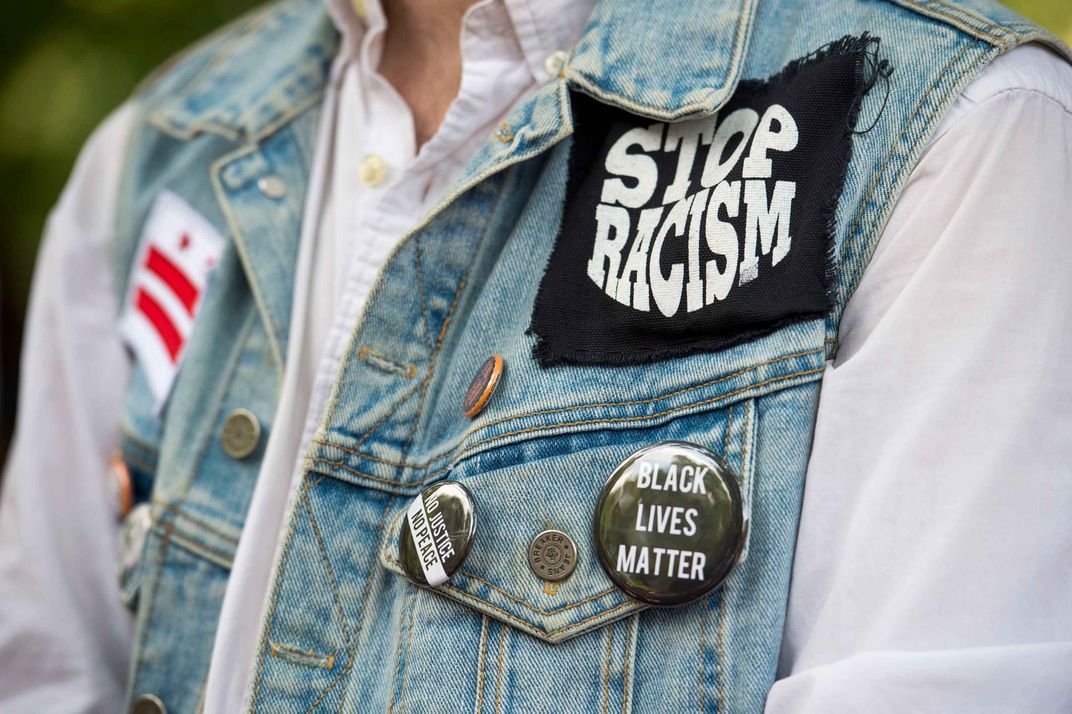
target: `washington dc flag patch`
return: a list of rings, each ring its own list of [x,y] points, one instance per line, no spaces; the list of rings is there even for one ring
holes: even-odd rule
[[[123,316],[120,323],[120,333],[137,358],[144,371],[158,410],[162,407],[170,391],[183,357],[212,272],[220,258],[225,242],[215,228],[187,203],[175,194],[165,191],[159,195],[147,219],[132,273]]]

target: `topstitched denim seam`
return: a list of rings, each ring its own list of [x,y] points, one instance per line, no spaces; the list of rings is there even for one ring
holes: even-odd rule
[[[846,241],[852,241],[867,212],[871,199],[878,187],[885,177],[886,168],[896,153],[898,148],[933,91],[942,80],[948,70],[960,61],[980,40],[968,43],[945,65],[934,81],[921,96],[902,128],[896,140],[891,143],[891,148],[879,167],[867,192],[859,203],[853,219],[846,233]],[[854,257],[857,251],[853,250],[849,257]]]
[[[420,334],[425,343],[426,357],[430,363],[434,349],[431,339],[431,322],[429,318],[427,290],[423,273],[421,239],[420,233],[413,235],[413,259],[417,285],[417,297],[424,329]]]
[[[410,424],[407,439],[400,452],[404,461],[415,436],[422,411],[428,386],[433,376],[438,347],[434,347],[430,341],[432,328],[427,309],[427,299],[422,270],[420,233],[415,233],[413,237],[414,247],[414,262],[417,279],[417,289],[419,305],[424,326],[422,336],[426,344],[428,366],[424,377],[419,384],[418,393],[418,401],[415,413]],[[462,289],[460,284],[457,290]]]
[[[172,512],[177,518],[187,520],[198,526],[208,532],[221,538],[231,544],[237,546],[238,542],[238,538],[225,533],[209,523],[191,515],[177,504],[168,502],[158,499],[153,499],[152,503],[167,511]]]
[[[160,535],[161,541],[157,558],[157,566],[152,585],[147,597],[140,597],[139,610],[145,607],[145,625],[139,629],[142,639],[134,643],[133,651],[141,655],[147,644],[145,640],[150,632],[150,624],[157,609],[156,597],[167,556],[170,541],[171,529],[170,524],[162,524],[164,533]],[[133,689],[137,683],[136,672],[128,685],[132,688],[131,695],[136,693]],[[143,580],[139,587],[145,585]]]
[[[761,367],[791,359],[819,354],[825,351],[821,348],[770,359],[733,372],[720,377],[654,397],[642,399],[617,402],[591,403],[565,407],[532,411],[491,421],[469,431],[460,438],[464,440],[493,426],[534,416],[541,416],[593,408],[632,406],[656,403],[692,391],[728,381],[735,377],[757,370]],[[436,462],[451,456],[457,451],[457,447],[418,463],[409,463],[386,459],[362,452],[325,439],[316,439],[313,443],[338,449],[343,452],[375,462],[391,466],[419,469],[427,468]]]
[[[522,598],[514,595],[473,573],[462,570],[457,574],[463,577],[474,580],[491,589],[503,596],[525,607],[535,614],[548,617],[567,611],[617,592],[616,587],[611,587],[595,594],[572,603],[552,610],[544,610]],[[389,541],[385,541],[380,549],[384,559],[393,564],[399,565],[398,561],[391,558],[389,551],[385,550]],[[392,526],[391,533],[397,532]]]
[[[716,668],[717,684],[717,708],[718,712],[723,712],[724,694],[724,672],[721,654],[723,650],[724,634],[724,618],[726,593],[724,588],[718,595],[718,627],[717,650],[720,654]]]
[[[419,589],[415,588],[415,594],[410,616],[410,624],[407,635],[402,671],[400,693],[400,702],[401,712],[405,713],[406,688],[408,673],[408,667],[410,647],[412,642],[413,631],[420,620],[417,616],[418,607],[422,601],[423,594]]]
[[[206,562],[210,562],[229,571],[233,563],[234,555],[208,545],[196,538],[189,536],[182,532],[172,528],[170,538],[175,545]],[[209,556],[216,556],[221,562],[215,562]],[[200,550],[205,552],[197,552]]]
[[[699,711],[704,712],[704,691],[705,665],[706,643],[705,624],[707,613],[710,604],[709,600],[710,596],[708,593],[701,601],[699,611],[699,645],[700,649],[699,666],[699,681],[698,685],[699,703]]]
[[[617,592],[616,588],[612,587],[580,600],[553,610],[545,611],[519,597],[515,596],[480,577],[466,571],[461,571],[459,574],[467,578],[475,580],[513,601],[524,606],[536,614],[547,617],[573,609],[587,603]]]
[[[475,700],[474,714],[479,714],[482,707],[482,699],[485,673],[484,672],[487,636],[490,619],[487,614],[482,614],[482,623],[480,643],[478,647],[477,680],[477,688]]]
[[[405,592],[401,609],[399,614],[400,622],[396,652],[396,661],[394,667],[394,675],[392,679],[392,689],[388,701],[388,714],[394,711],[396,700],[401,694],[399,687],[403,665],[403,638],[412,625],[412,606],[417,594],[417,588],[407,580],[404,584]]]
[[[273,587],[271,604],[261,632],[260,639],[266,642],[274,624],[278,598],[282,585],[283,575],[289,562],[293,537],[300,515],[300,507],[294,506],[291,511],[288,531],[283,543],[283,547],[273,571]],[[255,712],[264,671],[265,653],[265,648],[262,642],[259,648],[256,673],[252,687],[252,693],[250,705],[251,711]],[[302,499],[307,490],[321,481],[325,477],[321,475],[318,479],[303,486]]]
[[[380,371],[401,376],[407,379],[412,379],[415,375],[417,365],[397,362],[381,354],[369,347],[363,345],[358,350],[357,357],[361,360]]]
[[[294,144],[298,149],[298,153],[301,154],[301,165],[303,178],[306,179],[307,188],[310,182],[309,178],[316,152],[316,148],[315,144],[311,143],[307,132],[297,132],[294,128],[296,121],[286,125],[294,137]],[[295,119],[299,118],[295,115]]]
[[[595,619],[628,607],[646,607],[634,601],[628,600],[610,608],[602,610],[581,620],[548,630],[546,627],[517,616],[470,592],[452,585],[448,582],[441,587],[443,591],[450,591],[456,593],[459,599],[475,601],[498,613],[503,617],[514,622],[550,636],[569,631],[582,626]],[[401,569],[401,563],[396,559],[386,556],[385,560],[397,569]]]
[[[963,8],[955,8],[937,0],[932,0],[933,4],[925,5],[912,0],[902,0],[907,4],[911,5],[924,15],[928,11],[943,18],[956,28],[963,32],[996,45],[1004,43],[1005,39],[992,29],[1000,26],[974,15]],[[980,24],[973,25],[970,20],[974,20]]]
[[[716,648],[716,668],[718,683],[718,711],[721,712],[724,700],[723,667],[724,658],[723,639],[719,637]],[[719,618],[721,623],[726,603],[726,586],[724,581],[720,587],[718,604],[719,608]],[[728,458],[727,452],[729,445],[728,440],[732,425],[733,412],[732,407],[727,422],[725,437],[726,441],[723,447],[723,455]],[[743,472],[744,465],[743,450],[739,469]],[[742,428],[742,445],[744,440],[747,429]]]
[[[335,658],[332,653],[322,654],[309,649],[305,649],[296,646],[269,640],[269,655],[292,663],[324,669],[333,669]]]
[[[222,410],[239,364],[246,353],[253,326],[258,318],[256,310],[250,310],[242,324],[236,343],[223,368],[221,377],[216,383],[219,387],[210,395],[211,403],[206,412],[214,416],[212,422],[203,423],[196,431],[192,449],[194,456],[190,461],[195,467],[188,467],[189,479],[184,485],[186,494],[194,488],[198,480],[204,473],[200,466],[205,461],[211,444],[214,431],[212,427]],[[184,511],[179,511],[176,504],[175,514],[182,516],[227,540],[232,540],[209,525],[189,515]],[[160,500],[155,497],[155,482],[153,501]]]
[[[352,671],[350,665],[353,661],[357,646],[359,635],[363,628],[365,612],[372,583],[379,570],[374,558],[370,562],[369,572],[362,594],[362,600],[359,608],[353,637],[348,649],[348,664],[346,672],[346,679],[340,699],[339,710],[341,711],[345,697],[349,676]],[[385,525],[395,499],[392,495],[388,500],[381,515],[377,529],[373,553],[379,551],[385,530]],[[318,483],[325,477],[321,476],[315,483]]]
[[[339,671],[336,675],[324,688],[305,710],[305,714],[311,714],[316,708],[334,689],[337,685],[350,670],[352,667],[353,659],[351,655],[348,659],[346,666]],[[340,696],[340,701],[343,699]]]
[[[505,624],[500,622],[500,636],[496,680],[495,714],[499,714],[500,710],[500,704],[501,686],[503,666],[503,658],[506,642],[506,637],[508,628]]]
[[[353,655],[350,646],[352,639],[341,602],[341,598],[318,527],[309,502],[309,492],[310,486],[303,490],[302,494],[296,505],[295,510],[299,511],[304,508],[319,549],[332,591],[334,600],[334,604],[339,616],[348,651],[348,659],[347,664],[325,687],[318,695],[306,710],[307,714],[313,711],[318,704],[332,691],[337,684],[352,669]],[[274,620],[274,603],[271,618]]]
[[[714,595],[704,597],[700,613],[700,711],[703,712],[703,684],[706,665],[704,659],[706,655],[706,639],[705,629],[710,605],[710,598]],[[730,426],[733,421],[733,408],[736,404],[730,404],[729,411],[726,416],[726,422],[723,428],[723,458],[728,458],[727,451],[729,446]],[[721,677],[719,673],[723,664],[723,651],[721,651],[721,641],[715,650],[715,680],[720,681]],[[718,595],[718,606],[721,607],[722,596]],[[721,712],[721,697],[719,693],[719,710]]]
[[[988,60],[987,54],[983,53],[973,62],[962,70],[951,84],[950,89],[946,96],[955,91],[961,79],[970,72],[975,71]],[[871,234],[871,238],[865,242],[872,251],[879,237],[873,233],[879,229],[879,221],[877,217],[872,219],[871,224],[865,229],[865,233]],[[905,172],[914,168],[907,162],[903,162],[896,171],[891,181],[894,186]],[[913,146],[913,151],[924,140],[920,139]],[[932,89],[937,86],[938,82],[932,85]],[[931,118],[927,121],[933,121],[933,112]],[[880,215],[875,212],[875,216]]]
[[[604,667],[604,691],[603,714],[606,714],[609,706],[609,683],[611,663],[614,623],[613,621],[607,625],[607,643]]]
[[[857,239],[858,231],[865,216],[873,212],[869,210],[872,197],[886,176],[886,170],[908,132],[915,122],[916,117],[925,105],[931,94],[945,76],[946,72],[960,61],[980,40],[970,42],[945,65],[934,81],[922,95],[903,126],[899,136],[891,143],[891,147],[879,168],[865,196],[858,202],[855,214],[846,233],[846,250],[842,250],[843,257],[839,264],[839,271],[847,267],[852,271],[844,277],[852,284],[842,283],[839,287],[839,300],[842,310],[862,274],[863,268],[857,268],[858,256],[867,249],[870,241],[866,235],[869,229],[860,232],[860,237]],[[849,265],[845,266],[845,256],[849,261]],[[856,245],[861,241],[865,243],[861,246]]]
[[[943,0],[932,0],[935,4],[943,6],[951,14],[957,14],[975,21],[983,31],[992,36],[996,40],[993,44],[1004,47],[1019,35],[1013,28],[1017,26],[1028,26],[1024,23],[1014,21],[1002,23],[998,22],[993,22],[988,19],[977,14],[967,7],[953,6]],[[909,0],[915,2],[917,0]]]
[[[507,179],[502,177],[495,188],[495,195],[488,212],[488,217],[481,235],[471,253],[468,262],[460,279],[438,334],[434,350],[430,356],[427,374],[421,385],[419,400],[407,440],[400,453],[403,463],[407,459],[409,449],[414,439],[423,413],[424,403],[428,387],[432,380],[446,333],[461,295],[467,285],[469,276],[489,233],[507,184]],[[419,256],[419,233],[414,235],[418,250],[414,253]],[[430,330],[431,325],[426,320],[426,324]]]
[[[631,617],[626,630],[626,645],[623,666],[622,714],[627,714],[628,709],[630,684],[630,673],[632,662],[630,658],[632,640],[636,636],[639,625],[639,619],[640,613],[635,613]]]
[[[263,22],[265,16],[281,14],[282,8],[277,5],[259,7],[231,22],[166,62],[166,65],[177,64],[193,55],[203,47],[206,51],[215,40],[233,32],[234,36],[230,38],[212,53],[212,58],[187,82],[169,94],[169,98],[174,97],[169,103],[187,100],[195,88],[202,83],[210,72],[214,71],[224,58],[232,54],[241,41],[254,31],[259,23]],[[172,127],[164,118],[166,107],[158,107],[145,119],[151,124],[168,135],[181,140],[188,140],[194,137],[201,128],[196,122],[182,131]],[[155,72],[137,89],[152,92],[153,88],[146,84],[160,76]],[[231,132],[225,137],[236,141],[239,135],[235,132]]]
[[[353,670],[354,658],[354,652],[348,652],[348,660],[344,671],[344,675],[340,681],[343,683],[341,692],[339,698],[337,710],[336,709],[337,714],[342,714],[343,709],[346,699],[346,694],[349,678]]]
[[[474,442],[456,452],[454,458],[459,458],[480,446],[508,437],[560,428],[596,424],[625,423],[657,419],[676,413],[715,403],[776,383],[820,373],[825,370],[825,366],[814,369],[798,372],[764,381],[708,399],[666,410],[655,414],[638,416],[583,420],[547,425],[542,425],[508,432]],[[377,476],[360,471],[343,463],[343,460],[335,461],[315,457],[305,456],[307,462],[325,464],[353,474],[362,478],[391,485],[406,486],[418,486],[429,482],[441,474],[450,470],[454,465],[449,465],[415,481],[399,481]]]
[[[310,503],[309,491],[305,491],[299,502],[299,507],[304,508],[317,545],[333,596],[335,608],[338,614],[347,646],[349,647],[353,636],[346,616],[337,582],[318,523]]]
[[[323,104],[324,91],[321,89],[313,93],[303,101],[293,104],[275,120],[261,128],[257,133],[246,135],[246,140],[252,142],[262,142],[296,119],[310,109],[319,107]]]
[[[422,383],[418,383],[407,389],[383,416],[379,419],[355,442],[355,446],[358,446],[364,442],[384,424],[394,416],[401,407],[420,391]],[[321,443],[314,439],[312,443]]]
[[[203,69],[172,95],[179,95],[164,106],[157,106],[146,116],[146,121],[164,134],[183,141],[188,141],[203,133],[215,134],[233,142],[238,142],[244,138],[247,143],[255,144],[269,137],[311,107],[319,105],[323,97],[323,86],[303,100],[276,106],[281,115],[255,132],[248,131],[246,127],[229,126],[207,115],[194,121],[184,127],[176,126],[169,121],[170,106],[178,104],[189,99],[193,92],[218,66],[228,55],[232,54],[246,34],[240,33],[220,47]],[[264,21],[264,13],[255,10],[246,17],[239,18],[234,24],[247,24],[252,29],[254,24]],[[233,26],[227,25],[206,38],[206,42],[218,34],[225,34]]]
[[[447,583],[444,588],[466,598],[466,597],[476,601],[514,622],[525,625],[546,635],[551,636],[579,628],[596,619],[625,608],[643,609],[647,607],[634,601],[628,600],[617,605],[600,611],[575,622],[551,629],[517,616],[470,592]],[[396,561],[391,561],[397,566],[401,565]]]
[[[728,81],[724,86],[717,88],[708,88],[706,98],[689,103],[670,111],[663,106],[650,105],[629,99],[614,91],[604,89],[595,84],[595,79],[576,71],[571,64],[565,72],[567,82],[582,86],[587,94],[635,114],[651,115],[664,119],[676,119],[698,113],[707,113],[715,111],[715,99],[729,96],[739,74],[747,36],[750,32],[756,12],[748,8],[754,5],[753,0],[742,0],[731,61],[726,70],[725,76]]]
[[[231,206],[231,194],[224,188],[221,178],[222,171],[231,163],[261,149],[255,144],[245,144],[233,151],[224,154],[213,161],[210,167],[210,180],[215,196],[226,221],[232,242],[245,272],[253,263],[250,258],[245,239]],[[278,374],[281,379],[285,366],[285,356],[282,352],[283,336],[276,334],[276,328],[270,317],[272,313],[264,299],[261,288],[254,280],[248,280],[248,286],[256,307],[255,313],[259,313],[269,340],[269,345],[276,364]]]

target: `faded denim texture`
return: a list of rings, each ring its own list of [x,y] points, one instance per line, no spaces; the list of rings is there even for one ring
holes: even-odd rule
[[[312,445],[265,614],[250,708],[257,711],[760,711],[775,675],[801,498],[824,362],[835,350],[840,312],[861,276],[895,200],[944,109],[987,61],[1023,42],[1059,42],[989,1],[853,0],[718,3],[603,1],[562,72],[507,117],[510,138],[490,137],[445,201],[392,253],[356,325],[326,413]],[[131,696],[154,692],[173,714],[198,710],[219,609],[276,404],[286,350],[294,267],[322,90],[338,39],[318,0],[290,0],[268,7],[189,52],[149,84],[140,97],[144,120],[130,150],[118,225],[117,270],[124,280],[142,224],[157,193],[165,188],[181,196],[233,241],[220,262],[166,410],[157,417],[143,375],[135,375],[123,427],[126,459],[152,478],[153,526],[138,572],[130,574],[128,591],[138,613]],[[832,40],[865,32],[882,38],[880,56],[896,68],[888,84],[875,87],[863,105],[853,153],[836,216],[836,305],[826,319],[800,323],[722,351],[624,367],[537,367],[527,331],[534,297],[557,231],[564,194],[571,129],[570,88],[657,120],[696,118],[718,111],[740,79],[763,79]],[[746,559],[717,591],[690,606],[650,609],[617,591],[598,565],[590,535],[593,508],[606,475],[634,449],[667,438],[694,442],[723,455],[738,474],[752,517]],[[417,587],[400,576],[396,537],[410,497],[442,477],[462,481],[475,495],[479,519],[475,543],[462,570],[435,591]],[[578,569],[553,592],[530,573],[525,554],[529,538],[550,525],[571,534],[578,548]],[[224,418],[238,406],[255,412],[266,433],[253,457],[238,462],[224,454],[217,437]],[[471,422],[459,407],[473,373],[492,352],[504,355],[507,371],[490,406]],[[282,176],[289,189],[281,199],[264,196],[256,182],[269,175]]]

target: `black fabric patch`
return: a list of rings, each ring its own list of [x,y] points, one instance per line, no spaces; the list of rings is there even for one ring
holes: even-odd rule
[[[793,63],[768,81],[744,81],[717,117],[667,124],[636,116],[577,93],[572,94],[575,128],[562,224],[536,299],[530,331],[538,337],[533,354],[543,367],[564,363],[613,365],[645,362],[703,351],[716,351],[769,333],[786,324],[821,317],[830,309],[834,216],[851,153],[853,131],[862,98],[879,77],[888,77],[892,69],[877,60],[877,37],[847,37]]]

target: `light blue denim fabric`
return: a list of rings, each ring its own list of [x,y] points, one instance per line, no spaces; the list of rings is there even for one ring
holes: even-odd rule
[[[1059,42],[994,3],[914,0],[726,1],[603,0],[558,78],[510,113],[506,130],[490,137],[442,205],[397,246],[359,317],[327,410],[311,446],[265,614],[250,708],[257,711],[760,711],[775,675],[801,498],[824,362],[835,352],[840,311],[858,283],[895,200],[943,112],[978,70],[1000,53],[1027,41]],[[762,79],[832,40],[865,32],[882,38],[880,55],[897,69],[863,104],[853,155],[836,214],[836,305],[826,319],[800,323],[726,350],[628,367],[537,367],[528,328],[533,301],[557,232],[567,180],[571,89],[657,120],[710,116],[730,97],[740,79]],[[226,456],[217,439],[222,422],[234,407],[251,409],[270,432],[286,350],[295,257],[321,94],[337,39],[318,0],[292,0],[268,7],[192,51],[150,83],[140,97],[145,119],[132,145],[118,224],[117,271],[125,277],[147,211],[160,189],[178,193],[234,241],[218,268],[169,403],[158,418],[141,374],[131,388],[123,431],[127,460],[153,477],[153,530],[127,591],[139,614],[130,693],[158,695],[173,713],[196,711],[201,698],[220,602],[264,447],[240,462]],[[647,608],[616,589],[598,565],[591,541],[592,511],[603,480],[624,457],[641,446],[667,439],[692,441],[722,454],[738,474],[752,513],[747,558],[718,590],[694,604],[674,609]],[[476,539],[462,570],[435,590],[416,587],[400,575],[396,539],[407,503],[425,485],[443,477],[462,481],[475,496],[479,517]],[[549,525],[572,534],[578,549],[578,569],[555,589],[535,578],[525,561],[528,540]],[[506,374],[489,407],[472,422],[461,415],[460,403],[475,369],[493,352],[505,356]],[[259,178],[282,177],[287,193],[272,199],[258,189]]]

